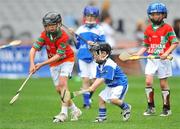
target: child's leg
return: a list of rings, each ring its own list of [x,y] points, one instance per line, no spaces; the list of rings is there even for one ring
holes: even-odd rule
[[[151,75],[146,75],[146,83],[145,92],[147,97],[148,107],[148,108],[152,108],[153,107],[154,108],[155,107],[154,102],[154,90],[152,86],[153,84],[153,76]]]
[[[170,104],[170,90],[168,85],[167,78],[163,78],[165,79],[160,79],[160,84],[162,93],[163,105],[163,110],[160,116],[166,116],[171,115]]]
[[[106,120],[106,107],[105,102],[100,96],[99,99],[99,110],[98,117],[95,118],[97,119],[93,122],[102,122]]]
[[[83,95],[83,106],[85,109],[89,109],[90,107],[90,92],[85,92]],[[82,89],[88,89],[90,85],[90,81],[89,77],[82,77]]]
[[[124,102],[120,99],[112,99],[110,100],[112,104],[119,106],[122,110],[128,109],[128,104]]]
[[[114,98],[116,99],[112,99],[110,100],[112,104],[116,105],[122,109],[123,110],[122,113],[123,120],[126,121],[130,118],[131,106],[131,105],[124,102],[122,101],[124,100],[118,99]]]
[[[70,100],[69,104],[69,108],[71,111],[71,121],[77,121],[82,114],[82,111],[76,106],[72,100]]]
[[[161,114],[159,115],[162,116],[167,116],[171,115],[170,104],[170,89],[168,85],[168,77],[172,76],[172,74],[171,61],[167,60],[161,60],[159,63],[158,73],[158,77],[160,80],[160,85],[162,93],[163,105],[163,110]]]
[[[146,110],[146,111],[142,114],[146,116],[153,115],[155,113],[155,109],[154,98],[154,90],[152,86],[153,86],[153,76],[151,75],[146,75],[146,85],[145,90],[147,101],[148,106]]]
[[[101,117],[106,118],[106,107],[105,102],[100,96],[99,98],[99,115],[97,116]]]
[[[123,101],[128,90],[128,85],[126,86],[120,86],[109,88],[108,97],[107,97],[109,101],[113,104],[118,106],[119,107],[123,110],[122,112],[122,116],[124,121],[128,120],[130,117],[131,105],[128,104]]]

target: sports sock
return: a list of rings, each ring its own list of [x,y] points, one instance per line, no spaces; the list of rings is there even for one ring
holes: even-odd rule
[[[92,92],[94,91],[90,92],[90,98],[91,98],[94,92]]]
[[[128,104],[124,102],[120,105],[118,106],[123,110],[125,110],[129,108]]]
[[[67,115],[68,117],[68,107],[66,106],[62,106],[61,109],[61,113],[63,113]]]
[[[99,117],[104,118],[106,118],[106,108],[99,108]]]
[[[89,106],[90,104],[90,92],[86,92],[83,94],[84,104],[84,105]]]
[[[167,109],[170,110],[170,90],[162,90],[162,94],[163,104],[163,109]]]
[[[145,90],[145,91],[147,98],[148,103],[148,107],[155,107],[154,102],[154,88],[150,87],[146,87]]]
[[[75,104],[73,102],[71,106],[69,106],[69,109],[73,111],[76,110],[77,110],[77,108]]]

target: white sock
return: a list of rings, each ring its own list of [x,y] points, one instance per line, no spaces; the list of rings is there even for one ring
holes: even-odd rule
[[[61,113],[63,113],[67,115],[68,117],[68,107],[66,106],[62,106],[61,109]]]
[[[73,111],[76,110],[77,110],[77,108],[75,104],[73,102],[71,106],[69,106],[69,109]]]

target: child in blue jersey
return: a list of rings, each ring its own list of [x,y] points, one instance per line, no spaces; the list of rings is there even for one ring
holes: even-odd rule
[[[99,95],[99,114],[95,121],[96,122],[102,122],[106,120],[106,108],[105,104],[106,102],[111,103],[121,108],[122,110],[122,115],[123,121],[127,121],[130,117],[131,105],[128,104],[123,101],[126,93],[128,89],[128,81],[127,77],[123,72],[119,66],[112,60],[109,57],[111,53],[111,48],[109,44],[106,43],[102,44],[97,45],[99,46],[94,46],[90,49],[93,54],[95,62],[98,64],[97,69],[96,79],[93,84],[89,87],[89,91],[95,91],[97,87],[98,87],[103,83],[107,84],[106,85],[105,89],[101,91],[101,92]]]
[[[76,48],[78,49],[77,54],[78,63],[81,79],[82,77],[82,89],[86,89],[88,88],[95,77],[96,73],[96,66],[97,64],[93,61],[93,57],[90,51],[89,50],[92,45],[97,42],[105,42],[105,38],[103,29],[102,28],[98,23],[97,25],[97,21],[99,14],[99,9],[93,6],[88,6],[84,8],[83,16],[84,15],[84,24],[77,29],[76,34],[77,34],[84,38],[87,42],[84,41],[77,36],[76,35],[77,43]],[[90,99],[91,95],[90,92],[87,92],[83,94],[84,106],[84,108],[89,109],[90,107]]]

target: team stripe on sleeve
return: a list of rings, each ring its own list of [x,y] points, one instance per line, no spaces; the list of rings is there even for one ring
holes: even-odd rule
[[[178,41],[178,40],[174,31],[171,31],[170,33],[169,31],[167,35],[169,39],[171,44],[179,42]]]
[[[61,43],[60,45],[64,50],[66,48],[66,44],[65,43]]]
[[[34,42],[33,47],[38,50],[40,50],[44,44],[45,42],[46,41],[42,38],[38,38],[36,42]]]
[[[176,36],[175,32],[168,32],[168,37],[171,36]]]
[[[147,39],[149,37],[145,35],[144,34],[144,39]]]
[[[60,60],[64,59],[65,58],[66,58],[65,50],[59,50],[58,48],[57,53],[58,54],[60,55]]]
[[[144,35],[144,39],[142,43],[142,46],[147,47],[149,47],[149,43],[148,36]]]
[[[46,41],[42,38],[38,38],[37,41],[38,42],[44,43]]]
[[[61,55],[65,53],[65,50],[59,50],[58,48],[57,53]]]
[[[149,47],[149,44],[148,44],[144,42],[143,41],[142,46],[147,47]]]
[[[58,53],[56,54],[59,54],[61,58],[59,59],[64,59],[66,56],[66,47],[67,47],[66,43],[62,43],[64,42],[60,43],[58,48],[56,52]]]
[[[41,48],[41,46],[36,42],[34,42],[33,45],[34,48],[38,50],[42,49]]]
[[[171,42],[172,44],[177,43],[179,42],[177,38],[176,37],[172,39]]]

